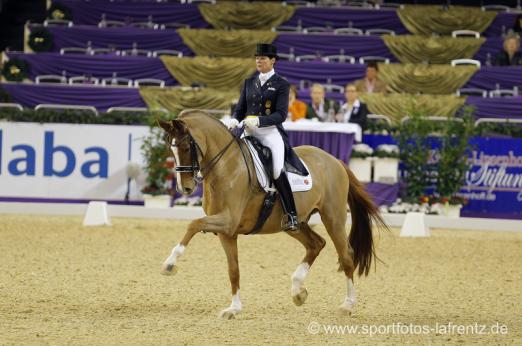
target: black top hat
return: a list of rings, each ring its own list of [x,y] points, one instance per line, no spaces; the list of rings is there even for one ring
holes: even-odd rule
[[[270,44],[260,43],[261,44],[257,44],[255,56],[267,56],[271,58],[278,58],[277,53],[277,47],[274,45]]]

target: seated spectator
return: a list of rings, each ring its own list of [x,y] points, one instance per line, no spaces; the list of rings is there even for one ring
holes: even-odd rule
[[[355,123],[359,125],[363,131],[365,130],[367,125],[367,121],[368,109],[365,103],[361,102],[358,98],[358,94],[356,88],[354,84],[348,84],[345,88],[345,96],[346,102],[342,106],[336,116],[336,121],[343,123]]]
[[[381,93],[379,92],[386,93],[386,84],[378,78],[378,66],[376,62],[368,62],[366,69],[366,76],[364,79],[356,80],[354,83],[358,92],[377,93]]]
[[[516,19],[513,29],[514,33],[520,36],[522,36],[522,14],[519,14]]]
[[[306,119],[317,119],[323,122],[335,122],[335,114],[337,114],[339,110],[339,104],[333,100],[325,99],[325,91],[324,87],[320,84],[314,83],[311,89],[311,103],[307,107]]]
[[[291,85],[289,93],[289,101],[288,118],[292,120],[292,121],[296,121],[300,119],[305,118],[307,110],[307,104],[297,99],[297,89],[295,85]]]
[[[522,55],[519,50],[520,46],[520,39],[518,35],[514,34],[510,34],[505,38],[503,47],[504,47],[503,51],[497,54],[495,61],[495,65],[500,66],[513,66],[522,65]]]

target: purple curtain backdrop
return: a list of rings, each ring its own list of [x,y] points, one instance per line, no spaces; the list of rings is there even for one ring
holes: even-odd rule
[[[59,2],[71,9],[74,24],[97,25],[105,13],[107,20],[129,21],[136,22],[148,21],[148,16],[151,15],[153,22],[162,24],[176,22],[190,25],[192,27],[197,28],[208,27],[209,25],[200,14],[197,4],[185,4],[150,1],[141,1],[137,3],[133,1],[122,1],[94,0],[85,1],[73,0],[59,0]]]
[[[522,66],[505,67],[495,66],[486,66],[478,70],[466,84],[464,87],[469,88],[479,88],[487,90],[492,90],[496,88],[496,84],[499,84],[500,88],[510,89],[517,85],[522,90]]]
[[[139,89],[135,88],[100,87],[84,86],[37,85],[33,84],[11,83],[2,83],[1,87],[13,98],[13,102],[19,103],[26,107],[33,107],[39,104],[60,104],[79,105],[94,106],[100,111],[104,111],[111,107],[147,107],[140,95]]]
[[[473,97],[469,96],[466,103],[476,107],[475,117],[484,117],[503,118],[507,117],[514,118],[522,118],[522,96],[507,98],[491,98]]]
[[[74,54],[75,55],[61,55],[58,53],[41,53],[35,54],[13,53],[8,53],[8,58],[18,58],[24,60],[29,63],[30,69],[29,77],[33,81],[37,75],[56,74],[61,75],[62,71],[66,71],[68,77],[87,74],[91,74],[93,77],[102,78],[110,78],[115,71],[118,77],[122,77],[131,79],[150,78],[154,78],[164,80],[166,84],[170,86],[178,84],[165,67],[159,58],[135,57],[124,57],[113,55],[98,55],[94,56]]]
[[[498,12],[496,17],[490,26],[484,31],[483,36],[490,37],[499,37],[503,34],[507,33],[511,29],[512,29],[515,23],[516,18],[518,14],[516,13],[512,13]]]
[[[300,80],[306,80],[323,83],[330,79],[333,84],[345,85],[349,82],[365,77],[365,65],[358,64],[338,63],[329,63],[316,61],[312,62],[299,62],[279,61],[276,65],[277,72],[286,78],[290,83],[298,85]]]
[[[273,44],[278,47],[278,51],[282,53],[289,53],[292,46],[294,49],[294,55],[316,54],[318,52],[322,55],[334,55],[339,54],[340,49],[344,49],[344,54],[357,57],[364,56],[381,56],[389,58],[393,61],[398,61],[389,50],[383,40],[377,36],[351,36],[328,34],[286,34],[280,33]]]
[[[351,21],[353,27],[365,30],[374,28],[389,29],[393,30],[398,34],[404,34],[409,33],[403,25],[394,9],[382,9],[378,10],[370,9],[338,8],[313,8],[301,7],[296,9],[294,15],[286,22],[282,25],[291,25],[296,26],[300,19],[303,27],[320,26],[326,26],[326,23],[331,23],[332,28],[337,28],[348,27]]]
[[[372,198],[375,203],[380,206],[383,205],[391,205],[396,201],[399,196],[399,192],[400,184],[398,183],[394,184],[372,183],[366,183],[365,186],[366,190]]]
[[[61,48],[70,47],[86,47],[89,40],[93,48],[108,48],[112,46],[117,49],[129,49],[133,48],[133,43],[137,42],[137,48],[150,50],[171,49],[182,51],[184,55],[193,55],[192,51],[184,44],[181,38],[175,30],[158,30],[124,27],[126,28],[101,28],[90,26],[76,26],[71,28],[65,27],[46,27],[52,33],[54,40],[53,51],[58,52]]]

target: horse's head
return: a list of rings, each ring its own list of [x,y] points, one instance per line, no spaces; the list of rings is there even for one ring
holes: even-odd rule
[[[176,120],[168,121],[158,120],[159,125],[167,132],[167,141],[174,156],[175,160],[176,182],[176,188],[178,192],[187,195],[193,193],[197,185],[197,175],[200,169],[198,158],[198,147],[187,127],[181,120]]]

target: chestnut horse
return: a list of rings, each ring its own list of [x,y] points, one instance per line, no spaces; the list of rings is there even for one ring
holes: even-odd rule
[[[203,208],[206,216],[191,222],[183,238],[174,248],[162,266],[162,274],[172,275],[177,272],[177,260],[184,252],[193,236],[199,232],[212,232],[218,235],[226,255],[232,291],[232,304],[218,315],[228,319],[233,318],[241,310],[237,240],[238,235],[250,232],[256,223],[265,194],[257,184],[252,159],[244,144],[218,120],[201,111],[193,110],[183,112],[177,119],[168,122],[158,121],[165,131],[176,161],[177,191],[187,195],[194,191],[199,181],[203,182]],[[347,294],[339,309],[350,312],[356,301],[352,275],[357,267],[359,275],[368,274],[374,254],[372,231],[372,221],[378,225],[386,227],[377,209],[363,187],[344,163],[320,149],[310,146],[295,147],[296,153],[307,165],[312,176],[313,186],[310,191],[294,193],[300,226],[300,231],[287,233],[305,246],[306,254],[291,277],[291,294],[296,305],[303,305],[308,294],[302,284],[316,258],[325,245],[326,241],[307,224],[311,216],[318,211],[327,232],[334,244],[339,257],[340,271],[344,271],[347,282]],[[278,199],[269,218],[258,234],[270,234],[279,232],[283,213],[281,204]],[[349,238],[346,233],[347,203],[351,212],[352,224]]]

